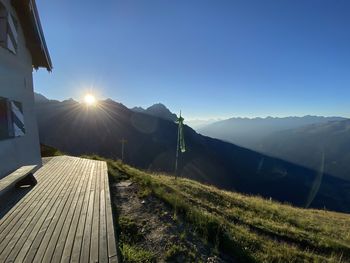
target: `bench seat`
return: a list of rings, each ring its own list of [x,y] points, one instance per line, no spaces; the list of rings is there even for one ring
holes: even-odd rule
[[[1,179],[0,180],[0,195],[7,191],[9,189],[15,186],[28,185],[32,185],[33,187],[36,183],[36,180],[33,174],[37,169],[38,165],[30,165],[26,166],[23,166],[18,169],[7,176]]]

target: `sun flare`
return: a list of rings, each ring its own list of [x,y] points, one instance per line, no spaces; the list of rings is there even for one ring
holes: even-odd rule
[[[96,105],[96,100],[95,96],[94,96],[90,94],[86,94],[84,97],[84,103],[88,106],[92,106]]]

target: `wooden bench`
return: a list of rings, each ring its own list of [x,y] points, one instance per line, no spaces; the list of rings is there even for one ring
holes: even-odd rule
[[[34,186],[37,182],[33,174],[37,169],[39,167],[36,165],[30,165],[28,166],[23,166],[18,169],[4,178],[0,179],[0,195],[1,195],[11,188],[14,187],[18,187],[26,185]]]

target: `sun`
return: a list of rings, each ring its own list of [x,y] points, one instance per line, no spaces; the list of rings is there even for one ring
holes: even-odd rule
[[[95,106],[96,104],[96,100],[95,96],[94,96],[91,94],[86,94],[84,97],[84,103],[88,106]]]

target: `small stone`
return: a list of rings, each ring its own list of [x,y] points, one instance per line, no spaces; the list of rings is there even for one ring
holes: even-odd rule
[[[131,181],[124,181],[117,183],[116,186],[119,187],[128,187],[132,185],[134,183]]]

